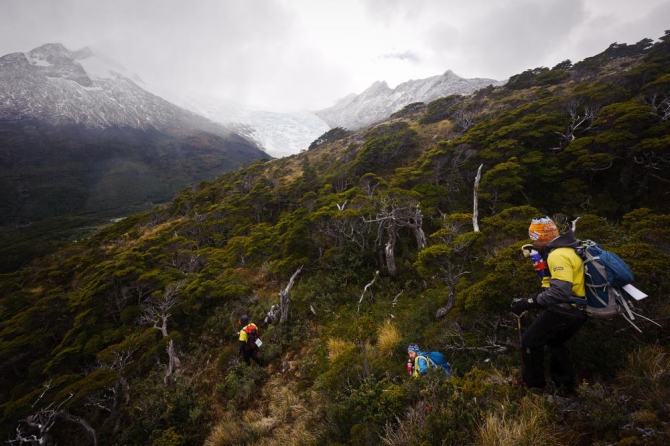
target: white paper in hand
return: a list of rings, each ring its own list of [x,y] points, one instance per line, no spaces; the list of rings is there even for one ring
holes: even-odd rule
[[[257,340],[256,338],[255,344],[258,346],[256,347],[260,347],[262,344],[262,342],[259,337]]]

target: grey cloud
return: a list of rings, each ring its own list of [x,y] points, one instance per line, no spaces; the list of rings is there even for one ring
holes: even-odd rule
[[[392,53],[383,54],[380,58],[387,59],[397,59],[402,61],[406,61],[414,63],[419,63],[421,60],[417,54],[409,50],[404,52]]]
[[[432,0],[416,0],[411,2],[404,0],[363,0],[368,18],[390,25],[395,20],[411,20],[419,16],[421,11],[428,7]]]
[[[299,22],[312,19],[298,9],[306,3],[280,0],[0,0],[0,55],[18,51],[28,51],[47,42],[60,42],[73,51],[88,46],[107,55],[138,74],[148,83],[158,83],[230,98],[242,102],[281,104],[289,108],[296,104],[305,107],[327,107],[329,98],[360,90],[363,76],[388,80],[399,73],[367,72],[352,59],[348,67],[311,40],[310,30],[319,24]],[[351,0],[349,9],[356,14],[361,4],[371,32],[382,30],[407,39],[394,44],[398,50],[380,49],[375,62],[398,61],[409,77],[428,76],[452,69],[460,75],[502,79],[529,68],[553,65],[568,58],[575,62],[603,50],[612,42],[632,43],[644,37],[659,38],[670,14],[670,0],[644,0],[642,7],[627,0],[376,0]],[[338,51],[355,53],[359,48],[349,42],[353,47]]]
[[[487,16],[482,16],[463,30],[459,49],[467,56],[471,53],[470,61],[473,66],[484,72],[496,73],[498,78],[506,77],[529,68],[534,68],[566,40],[574,29],[578,27],[584,17],[584,0],[549,0],[541,3],[528,1],[522,2],[509,2],[498,8],[490,10]]]
[[[441,54],[451,53],[458,48],[460,39],[460,33],[457,28],[444,22],[439,22],[424,30],[422,34],[424,43],[436,53]]]

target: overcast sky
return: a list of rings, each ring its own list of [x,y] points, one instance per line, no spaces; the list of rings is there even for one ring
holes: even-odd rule
[[[0,55],[28,51],[45,43],[60,42],[72,51],[87,46],[121,63],[127,70],[135,72],[148,83],[187,92],[204,93],[271,110],[323,109],[349,93],[360,93],[377,80],[386,80],[391,88],[404,81],[438,75],[450,69],[463,78],[482,77],[502,80],[529,68],[553,66],[567,58],[575,62],[603,51],[613,42],[632,44],[646,37],[657,40],[670,26],[670,0],[14,0],[0,0]]]

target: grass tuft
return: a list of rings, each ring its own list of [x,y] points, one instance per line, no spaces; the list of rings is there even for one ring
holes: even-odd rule
[[[381,354],[385,354],[391,352],[397,344],[401,341],[402,337],[399,331],[396,327],[391,321],[392,320],[387,319],[380,328],[378,332],[377,339],[377,348]]]

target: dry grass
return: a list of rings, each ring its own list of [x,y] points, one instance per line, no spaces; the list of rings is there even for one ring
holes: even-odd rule
[[[228,413],[214,428],[205,442],[203,446],[215,446],[253,444],[261,446],[280,446],[284,445],[307,446],[317,444],[317,438],[311,430],[318,412],[313,403],[303,399],[296,389],[295,383],[285,382],[279,377],[273,377],[264,387],[262,395],[258,398],[260,407],[248,410],[241,414]],[[318,399],[312,395],[313,401]]]
[[[632,396],[638,404],[649,409],[658,410],[668,410],[668,401],[670,401],[670,356],[667,349],[660,346],[652,345],[638,348],[629,355],[627,365],[618,373],[618,379],[623,390]]]
[[[383,354],[390,352],[399,343],[402,338],[400,333],[391,320],[387,319],[380,328],[377,335],[377,347],[380,353]]]
[[[272,437],[261,438],[261,439],[254,443],[260,446],[282,446],[286,445],[297,446],[309,446],[317,444],[317,438],[309,431],[309,427],[304,421],[300,420],[292,425],[283,425],[274,430]]]
[[[202,446],[222,446],[240,444],[244,444],[246,433],[239,419],[235,419],[235,417],[228,414],[225,418],[218,422]]]
[[[264,389],[264,400],[268,402],[266,411],[266,415],[273,420],[271,432],[269,431],[254,443],[264,446],[297,445],[311,445],[316,443],[316,438],[310,431],[309,425],[316,412],[312,404],[301,397],[296,388],[296,384],[292,382],[284,382],[279,378],[273,378]]]
[[[477,444],[484,446],[557,446],[562,444],[551,425],[548,408],[545,401],[539,397],[523,397],[520,413],[510,413],[505,409],[510,405],[504,405],[499,413],[489,413],[479,430],[479,440]]]
[[[327,342],[329,360],[332,362],[336,360],[340,355],[354,348],[354,344],[350,342],[337,338],[329,338]]]
[[[416,442],[414,431],[424,431],[426,424],[426,402],[420,401],[417,405],[409,409],[406,413],[403,419],[398,418],[398,422],[397,426],[388,423],[385,427],[385,432],[382,441],[385,446],[413,446]]]
[[[267,395],[266,400],[269,400],[269,413],[276,418],[278,422],[285,423],[290,421],[291,419],[298,418],[303,415],[306,409],[296,391],[293,384],[287,384],[283,385],[279,380],[272,380],[266,390]]]

